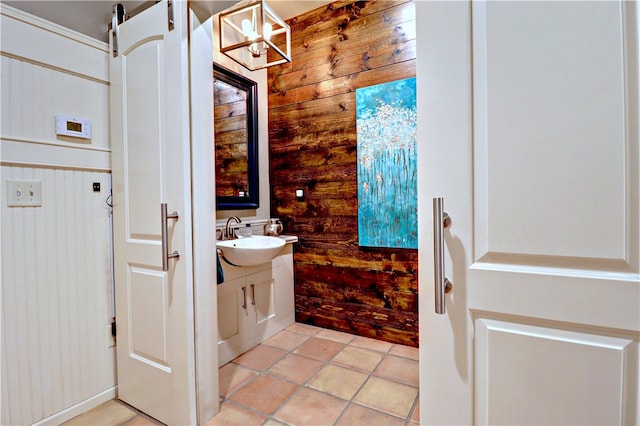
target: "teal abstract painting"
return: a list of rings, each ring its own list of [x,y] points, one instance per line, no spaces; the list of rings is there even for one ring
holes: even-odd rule
[[[417,142],[416,77],[363,88],[356,90],[357,162],[358,198],[358,233],[360,246],[399,248],[417,248]]]

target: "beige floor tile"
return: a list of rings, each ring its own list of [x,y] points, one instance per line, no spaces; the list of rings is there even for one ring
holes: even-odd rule
[[[346,333],[333,330],[323,329],[318,332],[315,337],[321,338],[347,344],[355,338],[355,336],[351,334]]]
[[[299,333],[301,334],[310,335],[315,335],[321,329],[317,327],[312,326],[305,324],[299,323],[295,323],[291,325],[286,329],[286,330]]]
[[[297,385],[266,375],[262,375],[241,388],[230,397],[231,400],[252,408],[265,414],[270,415],[286,401],[294,391],[298,389]]]
[[[393,345],[392,343],[382,341],[370,338],[358,336],[350,343],[350,345],[362,348],[374,350],[379,352],[383,352],[385,353],[389,351]]]
[[[412,413],[410,421],[413,423],[420,424],[420,402],[418,397],[417,399],[413,413]]]
[[[250,368],[261,371],[269,367],[281,358],[286,355],[287,352],[273,347],[263,345],[259,345],[244,354],[233,360],[234,363]]]
[[[263,344],[278,348],[286,351],[290,351],[296,348],[308,340],[310,336],[293,332],[287,330],[283,330],[273,336],[261,344]]]
[[[350,404],[344,413],[336,423],[336,425],[352,425],[356,426],[367,425],[371,426],[375,425],[386,426],[403,426],[405,422],[404,419],[397,418],[356,404]]]
[[[267,419],[265,417],[229,402],[225,402],[221,407],[220,412],[209,421],[205,424],[208,426],[229,425],[260,425]]]
[[[307,388],[301,388],[274,416],[277,420],[294,425],[330,425],[334,423],[347,405],[347,402],[338,398]]]
[[[330,340],[313,337],[306,342],[294,351],[295,353],[317,359],[323,361],[328,361],[346,346],[342,343],[336,342]]]
[[[240,387],[258,375],[256,372],[233,363],[228,363],[219,369],[219,391],[221,396],[227,396],[231,394]]]
[[[137,415],[137,416],[121,424],[120,426],[162,426],[163,424],[157,421],[153,420],[150,419],[142,415]]]
[[[391,354],[406,358],[412,359],[418,361],[419,359],[419,348],[402,345],[394,344],[389,352]]]
[[[325,364],[323,362],[307,357],[295,354],[289,354],[280,360],[266,372],[268,373],[300,384],[304,383],[313,375]]]
[[[353,401],[366,406],[398,417],[407,418],[415,400],[418,394],[418,389],[410,386],[371,376],[353,400]]]
[[[377,367],[373,374],[376,376],[385,378],[413,386],[418,387],[419,385],[419,366],[418,361],[391,355],[387,355]]]
[[[286,424],[273,419],[269,419],[268,421],[263,424],[263,426],[286,426]]]
[[[315,389],[326,392],[333,395],[350,401],[366,380],[369,375],[334,365],[326,365],[309,381],[308,386]]]
[[[378,365],[384,356],[382,353],[366,349],[351,346],[347,346],[331,360],[331,363],[359,370],[364,372],[371,373]]]
[[[111,400],[70,420],[63,424],[68,425],[119,425],[133,418],[137,415],[137,412],[120,403],[116,400]]]

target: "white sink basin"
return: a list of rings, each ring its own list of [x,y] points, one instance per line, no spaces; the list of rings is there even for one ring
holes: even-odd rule
[[[270,236],[252,236],[252,237],[229,240],[217,241],[216,245],[224,259],[235,266],[253,266],[268,262],[277,256],[282,250],[286,242],[282,239]]]

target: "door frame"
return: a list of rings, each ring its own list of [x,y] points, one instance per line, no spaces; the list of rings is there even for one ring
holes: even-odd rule
[[[431,197],[444,197],[444,210],[451,213],[451,227],[463,235],[471,235],[472,223],[463,219],[472,217],[472,196],[465,203],[456,205],[450,194],[439,192],[437,182],[445,179],[461,193],[471,193],[471,175],[472,111],[470,5],[469,1],[435,2],[417,2],[416,4],[416,37],[420,52],[417,56],[418,96],[418,109],[422,118],[418,123],[419,148],[418,152],[419,164],[424,164],[431,153],[431,144],[445,143],[449,161],[456,163],[456,173],[450,173],[450,165],[443,161],[419,174],[419,211],[423,212],[419,221],[419,294],[420,400],[421,420],[424,425],[428,412],[430,424],[473,424],[472,391],[473,360],[469,355],[473,325],[467,308],[464,270],[471,262],[472,253],[464,248],[459,240],[452,241],[449,233],[444,233],[446,249],[444,259],[446,265],[453,265],[451,252],[455,250],[456,263],[466,265],[458,270],[444,272],[453,280],[453,292],[447,296],[446,315],[433,315],[435,299],[433,284],[434,270],[434,258]],[[443,349],[436,354],[437,360],[429,359],[425,349],[429,345],[437,345]],[[432,392],[425,386],[426,378],[438,384],[438,392]],[[456,84],[440,84],[444,79],[456,81]],[[421,93],[428,93],[437,103],[425,98]],[[438,130],[445,127],[451,130],[441,135]],[[432,407],[448,407],[442,410],[433,410]],[[466,66],[457,66],[463,59]],[[458,331],[453,337],[451,329]],[[444,369],[436,367],[446,365]]]
[[[194,306],[196,378],[196,403],[198,424],[204,424],[219,411],[218,335],[216,248],[212,241],[216,236],[215,173],[212,167],[215,155],[213,130],[213,36],[212,32],[214,15],[201,20],[191,7],[188,8],[188,19],[190,78],[191,125],[192,221]]]

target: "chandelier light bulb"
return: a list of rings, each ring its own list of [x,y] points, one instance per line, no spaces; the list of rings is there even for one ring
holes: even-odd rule
[[[265,40],[270,40],[272,33],[273,29],[271,24],[269,23],[265,23],[263,29],[263,36]]]
[[[247,39],[252,31],[252,26],[251,21],[247,20],[249,19],[244,19],[241,24],[243,33]]]

